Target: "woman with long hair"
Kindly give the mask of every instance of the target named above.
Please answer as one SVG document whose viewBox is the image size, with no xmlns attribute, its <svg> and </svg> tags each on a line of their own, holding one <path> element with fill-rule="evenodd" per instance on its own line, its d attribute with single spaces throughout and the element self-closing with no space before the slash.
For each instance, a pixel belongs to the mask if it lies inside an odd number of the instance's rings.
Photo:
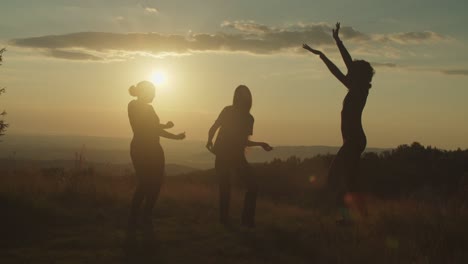
<svg viewBox="0 0 468 264">
<path fill-rule="evenodd" d="M 341 214 L 341 218 L 336 222 L 342 224 L 349 224 L 351 221 L 347 208 L 347 203 L 350 203 L 358 208 L 362 216 L 367 217 L 367 210 L 364 199 L 358 184 L 360 157 L 365 149 L 367 141 L 362 124 L 362 113 L 366 103 L 373 76 L 375 72 L 369 62 L 362 60 L 352 60 L 352 58 L 339 37 L 340 23 L 336 23 L 336 28 L 332 30 L 333 36 L 344 61 L 348 71 L 346 75 L 341 72 L 336 65 L 327 58 L 325 54 L 304 44 L 303 48 L 319 56 L 331 72 L 348 90 L 347 94 L 343 102 L 343 107 L 341 113 L 341 129 L 343 141 L 343 145 L 337 154 L 330 168 L 328 178 L 329 182 L 338 188 L 337 195 L 337 201 Z"/>
<path fill-rule="evenodd" d="M 233 104 L 225 107 L 222 111 L 217 119 L 209 130 L 208 141 L 206 146 L 210 151 L 216 155 L 215 168 L 219 180 L 220 194 L 220 222 L 225 225 L 229 225 L 230 183 L 230 178 L 232 174 L 242 177 L 247 186 L 247 191 L 245 195 L 244 205 L 241 225 L 248 227 L 255 227 L 254 223 L 256 203 L 258 188 L 257 181 L 245 156 L 245 151 L 246 147 L 259 146 L 267 151 L 271 151 L 272 147 L 267 143 L 250 141 L 249 137 L 253 134 L 254 117 L 249 113 L 252 106 L 252 96 L 248 86 L 241 85 L 236 88 L 233 100 Z M 213 144 L 213 140 L 215 133 L 219 130 L 215 144 Z"/>
<path fill-rule="evenodd" d="M 130 214 L 128 222 L 128 226 L 127 239 L 133 239 L 136 233 L 137 225 L 141 224 L 145 232 L 152 233 L 153 229 L 151 213 L 159 194 L 165 173 L 165 159 L 164 152 L 160 144 L 160 137 L 177 140 L 181 140 L 185 138 L 185 132 L 175 135 L 165 130 L 175 126 L 171 121 L 161 125 L 159 118 L 151 104 L 155 97 L 155 87 L 151 82 L 143 81 L 134 86 L 130 86 L 129 91 L 130 95 L 138 98 L 128 103 L 128 115 L 132 130 L 134 135 L 130 147 L 130 153 L 137 180 L 137 186 L 132 198 Z"/>
</svg>

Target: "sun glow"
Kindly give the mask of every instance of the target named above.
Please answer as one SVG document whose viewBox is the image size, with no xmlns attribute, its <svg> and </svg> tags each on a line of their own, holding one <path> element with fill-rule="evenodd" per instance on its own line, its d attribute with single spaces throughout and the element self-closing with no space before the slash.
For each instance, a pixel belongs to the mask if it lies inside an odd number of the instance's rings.
<svg viewBox="0 0 468 264">
<path fill-rule="evenodd" d="M 168 81 L 168 77 L 166 72 L 161 70 L 156 70 L 152 72 L 151 76 L 151 80 L 155 85 L 160 86 L 166 85 Z"/>
</svg>

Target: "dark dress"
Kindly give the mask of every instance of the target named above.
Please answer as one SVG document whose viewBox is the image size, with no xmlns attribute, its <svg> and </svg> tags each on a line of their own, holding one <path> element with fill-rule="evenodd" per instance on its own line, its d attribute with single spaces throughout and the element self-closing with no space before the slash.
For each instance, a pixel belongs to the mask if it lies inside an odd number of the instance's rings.
<svg viewBox="0 0 468 264">
<path fill-rule="evenodd" d="M 148 104 L 138 102 L 135 100 L 129 103 L 128 108 L 128 113 L 130 122 L 134 135 L 130 147 L 131 151 L 130 152 L 132 161 L 138 181 L 143 184 L 153 186 L 162 184 L 165 168 L 165 158 L 163 150 L 160 144 L 159 133 L 160 135 L 160 121 L 152 106 Z"/>
<path fill-rule="evenodd" d="M 242 223 L 247 226 L 254 226 L 254 222 L 257 192 L 257 182 L 252 170 L 245 157 L 245 150 L 248 137 L 253 134 L 253 130 L 254 118 L 250 113 L 241 111 L 233 106 L 227 106 L 222 111 L 215 123 L 221 126 L 220 127 L 213 150 L 216 155 L 215 167 L 219 181 L 220 187 L 220 222 L 227 223 L 229 216 L 230 190 L 230 178 L 233 174 L 241 178 L 245 183 L 247 187 L 244 203 L 244 208 L 242 218 Z"/>
</svg>

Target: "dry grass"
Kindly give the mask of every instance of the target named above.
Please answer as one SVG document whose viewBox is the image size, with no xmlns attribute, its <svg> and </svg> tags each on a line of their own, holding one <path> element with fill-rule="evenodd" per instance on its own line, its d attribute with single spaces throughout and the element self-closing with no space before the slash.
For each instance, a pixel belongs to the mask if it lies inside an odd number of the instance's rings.
<svg viewBox="0 0 468 264">
<path fill-rule="evenodd" d="M 265 198 L 260 199 L 257 206 L 257 229 L 249 230 L 235 226 L 228 230 L 217 223 L 217 199 L 218 191 L 215 184 L 167 179 L 155 212 L 156 244 L 147 245 L 142 242 L 134 250 L 128 251 L 122 247 L 127 210 L 134 183 L 131 178 L 111 177 L 104 175 L 68 175 L 66 180 L 47 178 L 31 170 L 27 170 L 1 175 L 0 195 L 2 239 L 0 254 L 0 263 L 221 263 L 467 263 L 468 235 L 468 211 L 463 203 L 443 201 L 430 203 L 411 200 L 388 201 L 374 200 L 370 203 L 372 215 L 366 221 L 357 219 L 356 225 L 351 227 L 336 227 L 334 214 L 329 211 L 316 208 L 305 208 L 292 204 L 273 202 Z M 242 192 L 235 191 L 232 203 L 233 222 L 239 222 L 242 202 Z"/>
</svg>

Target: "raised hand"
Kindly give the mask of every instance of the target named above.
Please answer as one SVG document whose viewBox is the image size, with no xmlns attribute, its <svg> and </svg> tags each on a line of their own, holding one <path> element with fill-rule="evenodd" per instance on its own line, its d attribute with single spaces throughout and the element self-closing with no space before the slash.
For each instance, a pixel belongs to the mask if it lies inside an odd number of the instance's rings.
<svg viewBox="0 0 468 264">
<path fill-rule="evenodd" d="M 307 44 L 303 44 L 303 48 L 317 55 L 322 55 L 323 53 L 321 51 L 313 49 L 308 45 Z"/>
<path fill-rule="evenodd" d="M 169 129 L 173 127 L 174 127 L 174 123 L 172 121 L 168 121 L 165 126 L 167 126 L 165 127 Z"/>
<path fill-rule="evenodd" d="M 340 40 L 339 36 L 340 24 L 338 21 L 336 24 L 336 28 L 332 29 L 333 37 L 336 41 L 339 41 Z"/>
</svg>

